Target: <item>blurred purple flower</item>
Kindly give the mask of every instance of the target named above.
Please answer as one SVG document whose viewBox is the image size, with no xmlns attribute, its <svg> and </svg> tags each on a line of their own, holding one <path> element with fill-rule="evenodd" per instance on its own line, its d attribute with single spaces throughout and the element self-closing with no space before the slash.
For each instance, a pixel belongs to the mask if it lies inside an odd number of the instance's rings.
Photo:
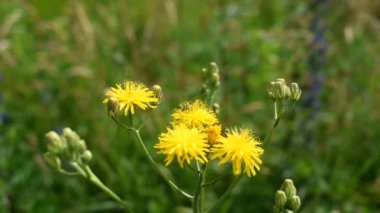
<svg viewBox="0 0 380 213">
<path fill-rule="evenodd" d="M 312 132 L 305 124 L 309 122 L 315 122 L 318 117 L 322 104 L 320 97 L 323 88 L 325 76 L 324 67 L 327 63 L 327 59 L 326 54 L 327 54 L 328 44 L 325 38 L 325 34 L 328 28 L 327 15 L 329 0 L 314 0 L 311 2 L 310 9 L 311 13 L 313 13 L 313 17 L 310 24 L 310 30 L 313 34 L 313 39 L 311 43 L 307 63 L 308 61 L 309 79 L 309 87 L 306 93 L 305 98 L 303 103 L 304 107 L 310 109 L 310 113 L 308 114 L 306 119 L 301 123 L 301 127 L 304 133 L 304 140 L 313 143 L 315 140 L 314 134 Z"/>
</svg>

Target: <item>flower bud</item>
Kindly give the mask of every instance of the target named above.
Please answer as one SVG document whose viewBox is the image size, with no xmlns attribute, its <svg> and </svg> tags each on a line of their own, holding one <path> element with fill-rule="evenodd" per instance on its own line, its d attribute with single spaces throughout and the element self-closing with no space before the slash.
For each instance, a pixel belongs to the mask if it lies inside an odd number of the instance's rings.
<svg viewBox="0 0 380 213">
<path fill-rule="evenodd" d="M 292 180 L 290 179 L 285 179 L 281 187 L 281 190 L 283 190 L 288 198 L 291 198 L 297 194 L 297 191 L 295 186 L 294 185 Z"/>
<path fill-rule="evenodd" d="M 298 101 L 302 93 L 302 92 L 299 88 L 298 84 L 296 83 L 291 83 L 290 88 L 290 99 L 294 101 Z"/>
<path fill-rule="evenodd" d="M 218 73 L 213 73 L 211 77 L 212 86 L 216 88 L 218 88 L 220 85 L 220 78 Z"/>
<path fill-rule="evenodd" d="M 80 139 L 79 135 L 74 131 L 69 128 L 64 128 L 63 131 L 63 135 L 66 140 L 68 145 L 71 150 L 76 151 L 80 153 L 86 150 L 86 145 L 84 141 Z"/>
<path fill-rule="evenodd" d="M 276 98 L 280 100 L 288 98 L 290 95 L 290 91 L 289 87 L 285 84 L 281 82 L 276 82 L 275 89 L 276 89 L 275 92 Z"/>
<path fill-rule="evenodd" d="M 287 99 L 289 98 L 291 94 L 290 89 L 286 84 L 285 80 L 281 78 L 279 78 L 275 80 L 277 81 L 271 82 L 270 81 L 270 85 L 268 89 L 268 94 L 269 96 L 273 101 Z"/>
<path fill-rule="evenodd" d="M 92 157 L 92 153 L 88 150 L 86 150 L 86 152 L 85 150 L 81 156 L 81 159 L 84 164 L 87 164 L 91 161 Z"/>
<path fill-rule="evenodd" d="M 284 87 L 282 89 L 284 93 L 284 99 L 289 99 L 291 95 L 290 88 L 286 85 L 281 86 Z"/>
<path fill-rule="evenodd" d="M 111 97 L 108 99 L 107 106 L 107 110 L 109 115 L 112 116 L 116 116 L 118 114 L 119 110 L 119 103 L 117 99 L 113 97 Z"/>
<path fill-rule="evenodd" d="M 158 100 L 157 104 L 161 103 L 163 99 L 163 95 L 162 88 L 158 85 L 154 85 L 152 88 L 153 91 Z"/>
<path fill-rule="evenodd" d="M 48 152 L 43 155 L 45 161 L 49 166 L 58 170 L 61 169 L 61 162 L 59 158 L 60 157 L 58 157 L 54 154 L 50 152 Z"/>
<path fill-rule="evenodd" d="M 211 62 L 210 64 L 211 68 L 211 72 L 214 73 L 219 73 L 219 69 L 216 63 L 215 62 Z"/>
<path fill-rule="evenodd" d="M 208 138 L 208 144 L 211 146 L 217 142 L 217 141 L 221 136 L 221 125 L 212 125 L 214 126 L 209 126 L 203 131 L 207 134 Z"/>
<path fill-rule="evenodd" d="M 219 114 L 220 110 L 220 105 L 218 103 L 214 103 L 212 106 L 212 110 L 217 114 Z"/>
<path fill-rule="evenodd" d="M 287 197 L 284 191 L 280 190 L 277 190 L 276 194 L 275 195 L 275 206 L 279 207 L 280 208 L 284 208 L 286 204 L 287 200 Z"/>
<path fill-rule="evenodd" d="M 78 140 L 76 146 L 78 152 L 81 153 L 85 151 L 86 151 L 87 147 L 85 141 L 83 140 Z"/>
<path fill-rule="evenodd" d="M 285 97 L 285 93 L 284 89 L 283 84 L 276 82 L 275 86 L 274 87 L 274 94 L 276 98 L 276 99 L 281 100 Z"/>
<path fill-rule="evenodd" d="M 45 136 L 47 140 L 47 148 L 50 152 L 54 153 L 58 153 L 62 151 L 64 148 L 64 144 L 61 139 L 59 135 L 55 132 L 53 131 L 49 131 Z"/>
<path fill-rule="evenodd" d="M 301 202 L 300 198 L 296 195 L 294 196 L 290 199 L 290 205 L 291 209 L 295 212 L 297 212 L 301 206 Z"/>
</svg>

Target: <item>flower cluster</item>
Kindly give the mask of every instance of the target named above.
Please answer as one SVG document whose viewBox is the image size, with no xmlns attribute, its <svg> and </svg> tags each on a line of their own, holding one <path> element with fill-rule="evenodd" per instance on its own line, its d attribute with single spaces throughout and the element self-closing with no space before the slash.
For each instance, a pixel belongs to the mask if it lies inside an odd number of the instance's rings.
<svg viewBox="0 0 380 213">
<path fill-rule="evenodd" d="M 298 195 L 297 194 L 297 190 L 292 180 L 290 179 L 285 179 L 280 189 L 276 191 L 275 196 L 275 204 L 273 208 L 275 213 L 290 212 L 298 212 L 301 206 L 301 201 Z"/>
<path fill-rule="evenodd" d="M 214 111 L 209 108 L 206 104 L 199 100 L 185 103 L 172 113 L 173 122 L 171 122 L 171 126 L 167 128 L 167 132 L 161 134 L 159 138 L 159 143 L 154 146 L 158 149 L 158 153 L 167 155 L 165 161 L 167 166 L 176 158 L 182 168 L 185 161 L 189 165 L 192 159 L 202 164 L 206 163 L 212 159 L 220 159 L 219 163 L 223 164 L 228 162 L 232 162 L 234 175 L 240 175 L 243 171 L 249 176 L 254 176 L 260 168 L 261 161 L 259 157 L 263 154 L 263 150 L 259 141 L 252 134 L 250 130 L 246 129 L 239 129 L 227 130 L 226 136 L 222 136 L 221 131 L 221 126 Z"/>
<path fill-rule="evenodd" d="M 76 132 L 69 128 L 63 128 L 63 135 L 58 135 L 55 131 L 51 131 L 46 134 L 47 143 L 47 147 L 48 151 L 43 155 L 47 163 L 54 168 L 59 171 L 64 172 L 64 170 L 61 166 L 65 163 L 73 164 L 77 163 L 78 164 L 87 165 L 92 158 L 92 154 L 87 148 L 85 141 L 80 138 Z"/>
</svg>

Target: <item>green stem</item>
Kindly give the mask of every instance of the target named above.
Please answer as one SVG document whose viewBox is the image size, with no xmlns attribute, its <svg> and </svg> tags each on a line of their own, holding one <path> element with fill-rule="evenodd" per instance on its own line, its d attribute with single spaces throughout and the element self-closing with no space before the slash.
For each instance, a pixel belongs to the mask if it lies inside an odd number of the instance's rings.
<svg viewBox="0 0 380 213">
<path fill-rule="evenodd" d="M 127 126 L 119 121 L 116 117 L 112 116 L 111 117 L 117 124 L 121 126 L 125 129 L 129 131 L 135 131 L 135 128 Z"/>
<path fill-rule="evenodd" d="M 128 204 L 124 201 L 115 193 L 102 182 L 92 171 L 89 166 L 85 165 L 79 165 L 76 163 L 74 163 L 70 165 L 72 165 L 76 168 L 78 172 L 79 172 L 86 178 L 91 182 L 97 186 L 121 205 L 123 208 L 129 212 L 133 212 L 129 204 Z"/>
<path fill-rule="evenodd" d="M 194 191 L 193 206 L 193 213 L 198 213 L 200 209 L 200 201 L 199 203 L 200 196 L 202 189 L 202 182 L 204 181 L 203 174 L 204 176 L 203 169 L 203 165 L 202 168 L 199 166 L 198 161 L 197 163 L 198 172 L 197 170 L 198 179 L 197 186 L 195 192 Z M 202 208 L 201 211 L 202 213 Z"/>
<path fill-rule="evenodd" d="M 206 180 L 206 168 L 207 164 L 204 165 L 204 166 L 202 178 L 201 183 L 201 189 L 200 193 L 199 204 L 200 212 L 203 212 L 204 211 L 205 199 L 205 187 L 203 185 L 205 184 Z"/>
<path fill-rule="evenodd" d="M 233 189 L 241 179 L 242 175 L 239 175 L 239 176 L 234 179 L 236 180 L 234 180 L 223 194 L 211 207 L 206 210 L 205 209 L 205 213 L 212 211 L 213 213 L 213 210 L 217 207 L 226 199 Z"/>
<path fill-rule="evenodd" d="M 133 123 L 133 118 L 131 113 L 129 113 L 128 118 L 129 118 L 130 126 L 133 127 L 134 126 Z"/>
<path fill-rule="evenodd" d="M 77 172 L 69 172 L 63 169 L 58 169 L 58 173 L 59 172 L 66 175 L 70 176 L 74 176 L 81 175 L 81 173 Z"/>
<path fill-rule="evenodd" d="M 156 170 L 160 175 L 172 188 L 175 191 L 179 194 L 189 199 L 193 199 L 193 196 L 185 192 L 181 189 L 174 183 L 165 176 L 159 168 L 147 149 L 140 135 L 139 130 L 132 127 L 129 127 L 119 121 L 116 117 L 112 116 L 111 116 L 114 121 L 122 127 L 127 130 L 133 132 L 137 139 L 137 140 L 143 149 L 145 154 L 149 160 Z"/>
<path fill-rule="evenodd" d="M 277 103 L 277 101 L 274 101 L 274 119 L 276 120 L 278 117 Z"/>
<path fill-rule="evenodd" d="M 137 139 L 137 140 L 143 149 L 146 156 L 150 161 L 156 170 L 161 176 L 176 192 L 185 197 L 189 199 L 193 199 L 193 196 L 192 196 L 185 192 L 181 189 L 175 184 L 165 176 L 159 168 L 147 149 L 140 135 L 139 131 L 135 129 L 135 130 L 132 131 L 135 135 Z"/>
<path fill-rule="evenodd" d="M 274 131 L 278 125 L 281 117 L 279 117 L 276 119 L 275 120 L 271 128 L 267 134 L 266 135 L 263 141 L 263 145 L 264 143 L 265 145 L 270 138 Z"/>
</svg>

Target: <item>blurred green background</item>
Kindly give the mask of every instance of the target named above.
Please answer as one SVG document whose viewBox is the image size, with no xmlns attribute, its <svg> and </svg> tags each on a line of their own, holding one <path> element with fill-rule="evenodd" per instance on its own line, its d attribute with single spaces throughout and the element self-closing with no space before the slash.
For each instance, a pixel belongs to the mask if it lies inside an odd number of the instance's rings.
<svg viewBox="0 0 380 213">
<path fill-rule="evenodd" d="M 78 0 L 0 0 L 0 115 L 0 212 L 121 212 L 119 206 L 97 188 L 80 178 L 66 177 L 55 172 L 42 161 L 42 154 L 46 151 L 44 135 L 47 131 L 61 129 L 68 126 L 77 131 L 87 142 L 94 155 L 91 165 L 108 186 L 133 204 L 137 212 L 174 212 L 180 207 L 192 205 L 173 192 L 154 171 L 133 139 L 108 118 L 102 99 L 106 88 L 126 79 L 141 81 L 149 85 L 160 84 L 165 94 L 165 101 L 158 109 L 149 114 L 143 134 L 151 151 L 159 133 L 165 130 L 171 111 L 181 102 L 196 97 L 201 83 L 201 69 L 214 61 L 220 66 L 222 81 L 220 118 L 225 126 L 245 126 L 253 128 L 259 137 L 263 138 L 271 124 L 273 103 L 265 96 L 268 82 L 280 77 L 299 82 L 304 92 L 303 101 L 283 119 L 271 141 L 265 145 L 264 161 L 261 172 L 254 178 L 245 177 L 218 211 L 223 212 L 271 212 L 276 190 L 285 178 L 293 178 L 303 202 L 301 212 L 380 212 L 380 111 L 380 2 L 368 0 L 328 1 L 326 12 L 318 15 L 326 30 L 322 36 L 327 43 L 326 64 L 316 71 L 323 75 L 322 85 L 316 97 L 321 105 L 313 108 L 306 102 L 313 78 L 308 59 L 313 48 L 311 44 L 316 34 L 309 27 L 318 10 L 311 6 L 316 1 L 232 0 L 191 1 L 177 0 L 82 1 Z M 168 168 L 178 183 L 189 191 L 194 188 L 194 177 L 189 171 L 180 169 L 174 164 Z M 211 203 L 220 195 L 231 180 L 228 176 L 208 191 L 207 200 Z M 157 160 L 162 162 L 162 156 L 155 155 Z"/>
</svg>

